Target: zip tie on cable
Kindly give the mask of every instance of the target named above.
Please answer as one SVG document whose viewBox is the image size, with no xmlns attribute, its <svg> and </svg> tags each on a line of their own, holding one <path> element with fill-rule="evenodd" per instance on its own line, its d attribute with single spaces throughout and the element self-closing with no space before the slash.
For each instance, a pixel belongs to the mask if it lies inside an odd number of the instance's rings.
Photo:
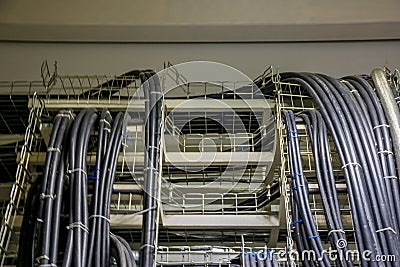
<svg viewBox="0 0 400 267">
<path fill-rule="evenodd" d="M 385 228 L 381 228 L 383 229 L 376 230 L 376 234 L 377 233 L 389 230 L 390 231 L 391 231 L 395 234 L 397 234 L 395 230 L 391 227 L 387 227 Z"/>
<path fill-rule="evenodd" d="M 390 128 L 390 125 L 386 124 L 381 124 L 383 125 L 378 125 L 373 127 L 373 129 L 376 129 L 380 127 L 385 127 Z"/>
<path fill-rule="evenodd" d="M 110 128 L 104 127 L 103 130 L 105 130 L 110 133 L 111 132 Z"/>
<path fill-rule="evenodd" d="M 291 138 L 298 138 L 298 132 L 296 131 L 288 131 L 288 137 Z"/>
<path fill-rule="evenodd" d="M 39 222 L 43 223 L 43 219 L 39 218 L 35 219 Z"/>
<path fill-rule="evenodd" d="M 86 177 L 90 180 L 97 181 L 101 180 L 100 179 L 100 178 L 95 176 L 90 175 Z"/>
<path fill-rule="evenodd" d="M 382 178 L 387 179 L 398 179 L 398 177 L 396 176 L 385 176 Z"/>
<path fill-rule="evenodd" d="M 80 168 L 75 168 L 77 169 L 72 169 L 67 171 L 67 173 L 80 172 L 82 172 L 86 177 L 87 175 L 86 171 Z"/>
<path fill-rule="evenodd" d="M 60 113 L 55 116 L 56 118 L 59 117 L 66 117 L 70 118 L 71 116 L 67 114 Z"/>
<path fill-rule="evenodd" d="M 139 215 L 144 213 L 149 212 L 149 211 L 157 208 L 158 207 L 155 206 L 151 207 L 147 209 L 134 213 L 131 215 L 134 216 Z"/>
<path fill-rule="evenodd" d="M 52 263 L 48 264 L 44 264 L 36 265 L 39 267 L 51 267 L 58 266 L 56 264 Z"/>
<path fill-rule="evenodd" d="M 40 255 L 42 256 L 37 256 L 39 257 L 35 258 L 35 262 L 36 260 L 39 264 L 40 262 L 40 260 L 45 259 L 46 260 L 50 260 L 49 256 L 45 255 Z"/>
<path fill-rule="evenodd" d="M 101 169 L 97 168 L 95 168 L 91 170 L 90 173 L 94 173 L 98 171 L 101 172 L 102 172 Z"/>
<path fill-rule="evenodd" d="M 73 118 L 74 116 L 72 112 L 70 111 L 69 111 L 65 113 L 60 113 L 55 116 L 57 117 L 64 117 Z"/>
<path fill-rule="evenodd" d="M 384 151 L 379 151 L 376 153 L 381 154 L 393 154 L 393 152 L 389 150 L 382 150 Z"/>
<path fill-rule="evenodd" d="M 47 152 L 57 152 L 61 153 L 61 152 L 60 148 L 49 147 L 47 150 Z"/>
<path fill-rule="evenodd" d="M 110 219 L 102 215 L 91 215 L 91 217 L 90 215 L 88 219 L 90 219 L 88 220 L 95 218 L 99 218 L 104 220 L 109 223 L 110 223 Z"/>
<path fill-rule="evenodd" d="M 342 229 L 335 229 L 333 230 L 332 230 L 328 232 L 328 236 L 329 236 L 333 233 L 338 232 L 344 234 L 345 234 L 345 231 Z"/>
<path fill-rule="evenodd" d="M 133 139 L 126 135 L 127 134 L 121 133 L 121 137 L 122 136 L 129 141 L 133 142 Z"/>
<path fill-rule="evenodd" d="M 299 173 L 299 174 L 294 173 L 292 174 L 291 175 L 292 178 L 301 177 L 305 175 L 303 173 Z"/>
<path fill-rule="evenodd" d="M 111 126 L 110 122 L 108 122 L 108 121 L 104 119 L 100 119 L 100 122 L 104 122 L 105 123 L 109 126 Z"/>
<path fill-rule="evenodd" d="M 79 228 L 86 232 L 87 233 L 89 233 L 89 231 L 88 227 L 83 224 L 83 223 L 79 221 L 80 222 L 75 222 L 68 225 L 67 228 L 67 229 L 72 230 L 74 229 L 72 228 Z"/>
<path fill-rule="evenodd" d="M 315 236 L 312 235 L 308 237 L 311 239 L 316 239 L 321 237 L 319 235 L 315 235 Z"/>
<path fill-rule="evenodd" d="M 162 95 L 162 92 L 156 91 L 150 91 L 150 94 L 157 94 Z"/>
<path fill-rule="evenodd" d="M 50 198 L 54 200 L 56 197 L 56 195 L 54 194 L 49 194 L 47 195 L 43 193 L 40 194 L 40 199 Z"/>
<path fill-rule="evenodd" d="M 141 250 L 146 247 L 155 248 L 155 246 L 150 244 L 144 244 L 140 247 L 140 251 Z"/>
<path fill-rule="evenodd" d="M 144 171 L 151 170 L 158 172 L 158 170 L 156 168 L 152 167 L 147 167 L 143 169 Z"/>
<path fill-rule="evenodd" d="M 294 226 L 299 223 L 302 223 L 303 221 L 304 220 L 300 219 L 296 221 L 292 223 L 291 222 L 291 226 Z"/>
<path fill-rule="evenodd" d="M 299 187 L 304 187 L 304 186 L 302 183 L 301 185 L 295 186 L 294 185 L 293 190 L 298 190 Z"/>
<path fill-rule="evenodd" d="M 345 169 L 346 167 L 350 165 L 354 165 L 359 167 L 362 168 L 360 164 L 356 162 L 352 162 L 348 163 L 342 166 L 341 169 Z"/>
</svg>

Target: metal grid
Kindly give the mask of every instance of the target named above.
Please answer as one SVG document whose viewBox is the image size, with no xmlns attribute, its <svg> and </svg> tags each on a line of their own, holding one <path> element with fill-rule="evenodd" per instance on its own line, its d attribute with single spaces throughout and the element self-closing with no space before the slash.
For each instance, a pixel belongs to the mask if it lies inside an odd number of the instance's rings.
<svg viewBox="0 0 400 267">
<path fill-rule="evenodd" d="M 31 156 L 31 152 L 37 150 L 41 143 L 41 139 L 39 138 L 41 125 L 41 119 L 44 106 L 42 101 L 35 95 L 33 97 L 33 107 L 30 112 L 28 122 L 28 126 L 26 129 L 24 144 L 22 147 L 20 155 L 14 184 L 13 184 L 10 195 L 10 200 L 5 211 L 2 223 L 0 234 L 1 266 L 5 264 L 7 257 L 12 259 L 16 257 L 17 245 L 10 246 L 10 240 L 15 239 L 16 233 L 14 227 L 14 225 L 17 215 L 23 214 L 24 198 L 29 185 L 34 177 L 30 171 L 29 162 Z"/>
<path fill-rule="evenodd" d="M 135 95 L 139 108 L 132 112 L 136 112 L 135 117 L 143 118 L 144 105 L 140 106 L 144 95 L 135 94 L 138 86 L 136 77 L 124 78 L 105 76 L 60 76 L 55 72 L 51 76 L 46 65 L 43 72 L 43 82 L 36 85 L 42 99 L 41 104 L 41 113 L 44 107 L 50 116 L 56 111 L 62 108 L 71 108 L 76 110 L 89 107 L 109 108 L 112 112 L 125 110 L 132 96 Z M 248 168 L 242 177 L 244 186 L 237 192 L 232 192 L 224 194 L 186 194 L 185 198 L 179 199 L 179 210 L 173 210 L 164 209 L 159 212 L 167 213 L 198 214 L 218 214 L 222 215 L 231 214 L 235 215 L 256 214 L 262 215 L 271 214 L 278 215 L 279 211 L 271 209 L 271 206 L 279 206 L 279 199 L 262 208 L 258 208 L 257 197 L 258 192 L 254 191 L 247 185 L 262 182 L 253 179 L 258 175 L 265 177 L 265 173 L 257 174 L 255 170 Z M 125 144 L 134 142 L 134 155 L 127 155 L 133 151 L 126 151 L 126 145 L 120 155 L 115 186 L 128 187 L 128 191 L 137 188 L 143 178 L 143 171 L 141 159 L 143 155 L 143 126 L 140 122 L 136 131 L 124 139 Z M 213 233 L 217 237 L 211 241 L 207 238 L 203 239 L 203 244 L 209 244 L 221 242 L 235 249 L 235 254 L 243 250 L 240 239 L 241 235 L 252 236 L 248 244 L 260 245 L 264 244 L 272 232 L 269 228 L 262 231 L 255 229 L 234 230 L 234 234 L 226 235 L 226 231 Z M 113 193 L 111 208 L 111 215 L 131 215 L 142 210 L 142 200 L 140 195 L 128 192 Z M 40 141 L 40 146 L 29 150 L 29 168 L 39 174 L 45 158 L 43 146 L 46 141 L 45 132 L 51 129 L 51 122 L 43 122 L 40 124 L 41 132 L 36 133 L 35 138 Z M 242 151 L 243 145 L 242 140 L 248 138 L 252 140 L 245 150 L 254 151 L 254 147 L 261 138 L 258 137 L 267 129 L 253 127 L 251 113 L 247 121 L 249 128 L 254 132 L 247 135 L 236 134 L 239 141 L 230 147 L 221 142 L 222 150 L 229 149 Z M 170 248 L 166 249 L 165 244 L 180 234 L 162 228 L 158 232 L 162 247 L 160 264 L 168 264 L 165 259 L 170 252 L 176 253 L 176 249 Z M 132 227 L 128 229 L 113 229 L 136 245 L 141 240 L 135 235 L 139 232 Z M 171 168 L 165 165 L 160 161 L 166 175 L 159 180 L 165 185 L 171 185 L 171 180 L 179 176 L 171 172 Z M 117 86 L 109 86 L 108 80 L 130 80 L 125 87 Z M 130 176 L 130 172 L 126 165 L 128 156 L 133 156 L 134 179 Z M 206 250 L 195 254 L 208 255 L 213 254 L 217 255 L 228 252 L 211 249 L 211 252 Z M 183 247 L 191 246 L 190 229 L 182 229 L 187 235 Z M 224 257 L 216 261 L 209 261 L 207 256 L 201 261 L 206 264 L 217 263 L 224 264 Z M 244 210 L 240 203 L 244 200 L 254 200 L 254 204 L 245 207 L 250 210 Z M 30 100 L 31 113 L 37 109 L 36 96 Z M 95 155 L 89 153 L 88 159 L 88 168 L 94 165 Z M 205 137 L 205 135 L 195 133 L 195 137 L 188 135 L 186 140 Z M 205 90 L 207 94 L 221 88 L 220 84 L 209 91 Z M 92 138 L 90 142 L 92 148 L 96 146 L 96 139 Z M 12 254 L 7 254 L 8 257 L 16 257 L 17 246 Z M 202 229 L 205 236 L 211 234 L 209 229 Z M 188 202 L 195 203 L 196 208 L 192 210 Z M 212 174 L 218 177 L 221 173 L 221 169 Z M 24 159 L 26 151 L 22 151 L 19 157 Z M 214 200 L 213 206 L 204 203 Z M 22 203 L 14 207 L 22 208 Z M 189 86 L 188 92 L 195 87 Z M 190 250 L 191 255 L 197 248 Z M 238 82 L 234 82 L 239 86 L 244 86 Z M 245 97 L 252 98 L 251 93 Z M 171 196 L 163 195 L 162 199 Z M 209 131 L 207 136 L 214 134 Z M 23 185 L 28 186 L 26 180 Z M 191 258 L 190 262 L 197 262 Z M 270 190 L 268 185 L 266 191 Z M 204 145 L 202 149 L 207 149 Z"/>
<path fill-rule="evenodd" d="M 101 109 L 104 108 L 121 111 L 125 111 L 129 104 L 132 98 L 143 100 L 144 96 L 139 94 L 140 81 L 138 76 L 130 74 L 118 76 L 106 75 L 59 75 L 57 72 L 57 67 L 56 63 L 52 72 L 45 61 L 41 68 L 43 87 L 46 89 L 41 94 L 47 110 L 59 110 L 60 106 L 66 109 L 79 109 L 88 107 Z"/>
</svg>

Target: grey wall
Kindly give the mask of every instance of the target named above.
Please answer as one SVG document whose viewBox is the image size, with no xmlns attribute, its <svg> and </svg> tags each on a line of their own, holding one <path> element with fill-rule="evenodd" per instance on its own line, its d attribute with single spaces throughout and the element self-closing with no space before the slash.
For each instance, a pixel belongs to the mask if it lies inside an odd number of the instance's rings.
<svg viewBox="0 0 400 267">
<path fill-rule="evenodd" d="M 207 42 L 212 41 L 222 42 L 227 41 L 245 42 L 258 41 L 285 41 L 346 40 L 375 40 L 400 38 L 400 0 L 337 0 L 333 1 L 315 0 L 280 0 L 276 1 L 266 0 L 147 0 L 119 0 L 115 1 L 103 0 L 74 0 L 64 1 L 42 0 L 33 1 L 23 0 L 0 0 L 0 40 L 45 41 L 150 42 L 185 41 Z"/>
<path fill-rule="evenodd" d="M 378 42 L 339 42 L 295 43 L 238 43 L 190 44 L 111 44 L 81 43 L 18 43 L 0 42 L 0 81 L 9 80 L 25 80 L 40 79 L 40 65 L 46 58 L 50 63 L 57 59 L 59 63 L 59 74 L 117 74 L 137 68 L 152 68 L 161 69 L 164 61 L 175 63 L 196 60 L 210 60 L 224 63 L 239 69 L 251 77 L 258 76 L 267 65 L 280 66 L 281 71 L 316 71 L 338 76 L 356 73 L 369 73 L 376 66 L 400 67 L 400 41 L 382 41 Z"/>
<path fill-rule="evenodd" d="M 332 1 L 310 0 L 283 0 L 277 1 L 255 0 L 149 0 L 85 1 L 76 0 L 64 1 L 42 0 L 35 1 L 19 0 L 0 0 L 0 80 L 40 79 L 40 64 L 46 59 L 50 62 L 58 60 L 60 74 L 117 74 L 136 68 L 161 68 L 164 61 L 176 63 L 194 60 L 208 60 L 226 63 L 243 71 L 251 77 L 255 77 L 268 65 L 280 66 L 281 70 L 324 72 L 336 76 L 353 73 L 369 73 L 373 67 L 386 65 L 391 68 L 400 65 L 400 0 L 340 0 Z"/>
</svg>

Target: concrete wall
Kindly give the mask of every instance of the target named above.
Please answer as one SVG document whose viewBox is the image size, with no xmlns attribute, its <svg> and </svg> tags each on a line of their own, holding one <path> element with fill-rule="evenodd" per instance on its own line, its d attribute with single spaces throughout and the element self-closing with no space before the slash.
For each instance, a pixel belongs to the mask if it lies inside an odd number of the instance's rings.
<svg viewBox="0 0 400 267">
<path fill-rule="evenodd" d="M 136 68 L 153 68 L 160 69 L 165 61 L 176 63 L 195 60 L 208 60 L 226 63 L 243 71 L 251 77 L 258 75 L 268 65 L 280 66 L 281 70 L 318 71 L 337 76 L 353 73 L 369 73 L 373 67 L 386 65 L 391 68 L 400 66 L 400 0 L 352 0 L 321 1 L 317 0 L 283 0 L 277 1 L 255 0 L 250 1 L 240 0 L 123 0 L 109 1 L 77 0 L 63 1 L 41 0 L 34 1 L 20 0 L 1 0 L 0 5 L 0 80 L 40 79 L 40 65 L 45 58 L 50 62 L 58 59 L 60 74 L 117 74 Z"/>
<path fill-rule="evenodd" d="M 258 76 L 267 65 L 280 66 L 281 71 L 307 71 L 322 72 L 336 76 L 357 73 L 369 73 L 376 66 L 400 67 L 400 41 L 383 41 L 379 42 L 337 42 L 299 43 L 281 43 L 221 44 L 130 44 L 56 43 L 14 43 L 0 42 L 0 81 L 7 80 L 25 80 L 40 79 L 40 64 L 46 59 L 51 63 L 56 59 L 59 63 L 59 74 L 117 74 L 137 68 L 152 68 L 161 69 L 164 61 L 175 63 L 196 60 L 210 60 L 228 64 L 242 71 L 251 77 Z"/>
<path fill-rule="evenodd" d="M 78 0 L 61 1 L 45 0 L 30 1 L 24 0 L 1 0 L 0 5 L 0 40 L 39 41 L 138 42 L 249 42 L 280 41 L 363 40 L 400 39 L 400 0 L 338 0 L 332 1 L 310 0 L 281 0 L 277 1 L 265 0 L 167 0 L 118 0 L 114 1 L 104 0 L 97 1 L 89 0 L 82 1 Z"/>
</svg>

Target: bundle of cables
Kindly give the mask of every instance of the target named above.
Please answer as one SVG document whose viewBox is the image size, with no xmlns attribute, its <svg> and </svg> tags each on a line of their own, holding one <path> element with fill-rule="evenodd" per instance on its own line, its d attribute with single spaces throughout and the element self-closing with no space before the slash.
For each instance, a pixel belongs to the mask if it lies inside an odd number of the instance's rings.
<svg viewBox="0 0 400 267">
<path fill-rule="evenodd" d="M 343 226 L 339 219 L 339 212 L 335 198 L 335 190 L 329 160 L 325 158 L 329 153 L 327 145 L 324 121 L 332 137 L 341 162 L 343 173 L 346 183 L 357 244 L 361 256 L 364 251 L 370 252 L 370 262 L 362 256 L 361 261 L 362 266 L 391 266 L 397 264 L 392 262 L 380 262 L 374 261 L 382 255 L 394 255 L 397 260 L 400 253 L 400 246 L 398 234 L 400 214 L 398 209 L 400 201 L 398 174 L 398 166 L 399 162 L 394 160 L 399 154 L 396 144 L 400 139 L 395 130 L 390 133 L 391 128 L 397 128 L 397 124 L 392 124 L 391 116 L 385 106 L 389 106 L 391 111 L 397 104 L 393 101 L 385 101 L 386 96 L 381 92 L 386 90 L 387 86 L 379 79 L 378 74 L 373 72 L 372 77 L 375 83 L 371 83 L 358 76 L 351 76 L 338 80 L 325 75 L 304 73 L 281 73 L 281 81 L 300 85 L 315 101 L 320 109 L 321 117 L 318 112 L 304 113 L 299 116 L 305 121 L 312 141 L 318 181 L 328 224 L 332 245 L 336 240 L 345 238 L 343 232 Z M 293 217 L 294 223 L 300 223 L 296 235 L 296 243 L 300 249 L 308 249 L 307 245 L 318 253 L 321 248 L 315 224 L 310 216 L 306 181 L 302 171 L 301 160 L 295 118 L 293 112 L 286 112 L 285 117 L 289 140 L 288 148 L 292 176 L 293 196 Z M 351 266 L 351 262 L 347 261 L 337 262 L 338 266 Z M 330 265 L 323 257 L 318 265 Z M 307 263 L 312 266 L 316 263 Z M 334 199 L 327 201 L 329 197 Z M 302 231 L 303 227 L 306 235 Z"/>
<path fill-rule="evenodd" d="M 154 72 L 146 71 L 139 74 L 141 80 L 145 96 L 145 112 L 146 116 L 145 125 L 145 150 L 144 173 L 143 198 L 143 210 L 142 233 L 140 261 L 140 266 L 147 267 L 153 266 L 155 259 L 156 239 L 157 231 L 159 198 L 158 193 L 159 184 L 160 154 L 161 128 L 160 126 L 162 118 L 161 106 L 162 96 L 161 88 L 159 78 Z"/>
<path fill-rule="evenodd" d="M 279 267 L 279 266 L 276 255 L 272 252 L 272 251 L 268 250 L 265 253 L 263 252 L 258 253 L 254 252 L 250 253 L 246 252 L 243 253 L 243 262 L 242 266 L 245 267 Z"/>
<path fill-rule="evenodd" d="M 110 233 L 110 205 L 112 189 L 117 165 L 118 154 L 121 148 L 122 138 L 125 126 L 125 117 L 122 112 L 117 115 L 113 123 L 111 115 L 106 109 L 99 114 L 95 109 L 84 109 L 76 116 L 70 111 L 60 111 L 55 117 L 51 136 L 49 142 L 43 176 L 37 179 L 30 189 L 26 203 L 21 234 L 18 261 L 18 266 L 110 266 L 111 259 L 119 266 L 136 266 L 134 257 L 128 243 L 120 237 Z M 94 128 L 98 129 L 96 166 L 91 175 L 87 174 L 86 160 L 89 141 Z M 89 194 L 93 195 L 89 202 Z"/>
</svg>

